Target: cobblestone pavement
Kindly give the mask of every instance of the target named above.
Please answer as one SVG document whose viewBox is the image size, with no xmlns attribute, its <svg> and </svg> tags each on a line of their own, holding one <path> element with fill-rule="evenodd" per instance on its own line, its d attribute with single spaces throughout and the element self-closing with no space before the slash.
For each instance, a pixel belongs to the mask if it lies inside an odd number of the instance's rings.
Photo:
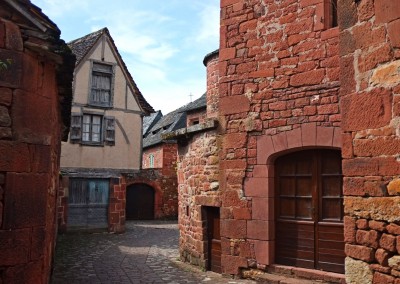
<svg viewBox="0 0 400 284">
<path fill-rule="evenodd" d="M 55 284 L 62 283 L 213 283 L 256 283 L 248 280 L 237 280 L 224 278 L 214 272 L 204 272 L 193 267 L 179 262 L 178 241 L 178 227 L 176 222 L 154 221 L 131 221 L 126 223 L 127 230 L 125 234 L 92 233 L 78 233 L 59 235 L 57 242 L 54 270 L 51 283 Z"/>
</svg>

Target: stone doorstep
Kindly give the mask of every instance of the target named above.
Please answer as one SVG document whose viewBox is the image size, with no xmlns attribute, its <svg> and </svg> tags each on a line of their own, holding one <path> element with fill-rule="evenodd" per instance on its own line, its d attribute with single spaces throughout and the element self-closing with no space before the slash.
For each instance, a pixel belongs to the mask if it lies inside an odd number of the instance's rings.
<svg viewBox="0 0 400 284">
<path fill-rule="evenodd" d="M 245 270 L 242 272 L 244 277 L 253 279 L 257 281 L 269 283 L 280 284 L 309 284 L 336 283 L 345 284 L 345 275 L 341 274 L 323 271 L 295 267 L 280 265 L 271 265 L 268 272 L 262 272 L 262 271 L 253 269 L 249 270 Z"/>
</svg>

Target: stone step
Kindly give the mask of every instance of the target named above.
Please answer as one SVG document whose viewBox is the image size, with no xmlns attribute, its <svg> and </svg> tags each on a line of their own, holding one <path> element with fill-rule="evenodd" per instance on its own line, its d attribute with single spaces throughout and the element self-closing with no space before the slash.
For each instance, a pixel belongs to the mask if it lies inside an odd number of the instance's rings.
<svg viewBox="0 0 400 284">
<path fill-rule="evenodd" d="M 272 265 L 268 270 L 268 272 L 253 269 L 242 271 L 242 277 L 252 279 L 258 282 L 264 283 L 279 284 L 325 284 L 332 283 L 345 284 L 345 279 L 344 275 L 340 274 L 322 271 L 301 268 L 285 266 L 281 265 Z"/>
</svg>

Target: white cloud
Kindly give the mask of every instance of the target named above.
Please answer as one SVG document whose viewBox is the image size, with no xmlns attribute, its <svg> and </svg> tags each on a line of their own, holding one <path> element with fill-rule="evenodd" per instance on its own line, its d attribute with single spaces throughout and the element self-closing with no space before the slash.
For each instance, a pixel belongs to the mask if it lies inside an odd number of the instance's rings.
<svg viewBox="0 0 400 284">
<path fill-rule="evenodd" d="M 66 0 L 68 1 L 62 0 L 32 0 L 32 3 L 38 6 L 43 10 L 45 14 L 51 18 L 57 18 L 70 12 L 78 9 L 81 11 L 86 10 L 89 6 L 90 1 L 74 0 Z"/>
<path fill-rule="evenodd" d="M 202 64 L 204 56 L 218 47 L 219 31 L 219 0 L 213 0 L 128 0 L 84 0 L 31 0 L 37 5 L 58 25 L 63 34 L 63 38 L 69 41 L 104 27 L 108 27 L 119 51 L 134 79 L 144 96 L 155 109 L 161 109 L 165 114 L 189 102 L 191 92 L 194 100 L 201 96 L 206 89 L 205 68 Z"/>
<path fill-rule="evenodd" d="M 205 41 L 207 42 L 214 41 L 219 39 L 219 7 L 214 5 L 213 6 L 209 5 L 207 5 L 201 10 L 200 15 L 200 20 L 201 22 L 199 31 L 197 36 L 196 39 L 197 42 L 201 42 Z"/>
</svg>

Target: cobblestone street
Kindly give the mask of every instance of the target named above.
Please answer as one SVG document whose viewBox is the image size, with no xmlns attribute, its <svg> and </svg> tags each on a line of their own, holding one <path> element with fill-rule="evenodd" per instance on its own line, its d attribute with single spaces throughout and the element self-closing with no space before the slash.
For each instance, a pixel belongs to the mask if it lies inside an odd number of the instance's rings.
<svg viewBox="0 0 400 284">
<path fill-rule="evenodd" d="M 94 234 L 78 233 L 59 235 L 57 242 L 55 265 L 52 278 L 52 284 L 61 283 L 214 283 L 256 283 L 248 280 L 236 280 L 224 278 L 213 272 L 203 272 L 193 267 L 178 261 L 178 227 L 176 222 L 152 221 L 131 221 L 126 224 L 127 229 L 125 234 L 92 233 Z"/>
</svg>

